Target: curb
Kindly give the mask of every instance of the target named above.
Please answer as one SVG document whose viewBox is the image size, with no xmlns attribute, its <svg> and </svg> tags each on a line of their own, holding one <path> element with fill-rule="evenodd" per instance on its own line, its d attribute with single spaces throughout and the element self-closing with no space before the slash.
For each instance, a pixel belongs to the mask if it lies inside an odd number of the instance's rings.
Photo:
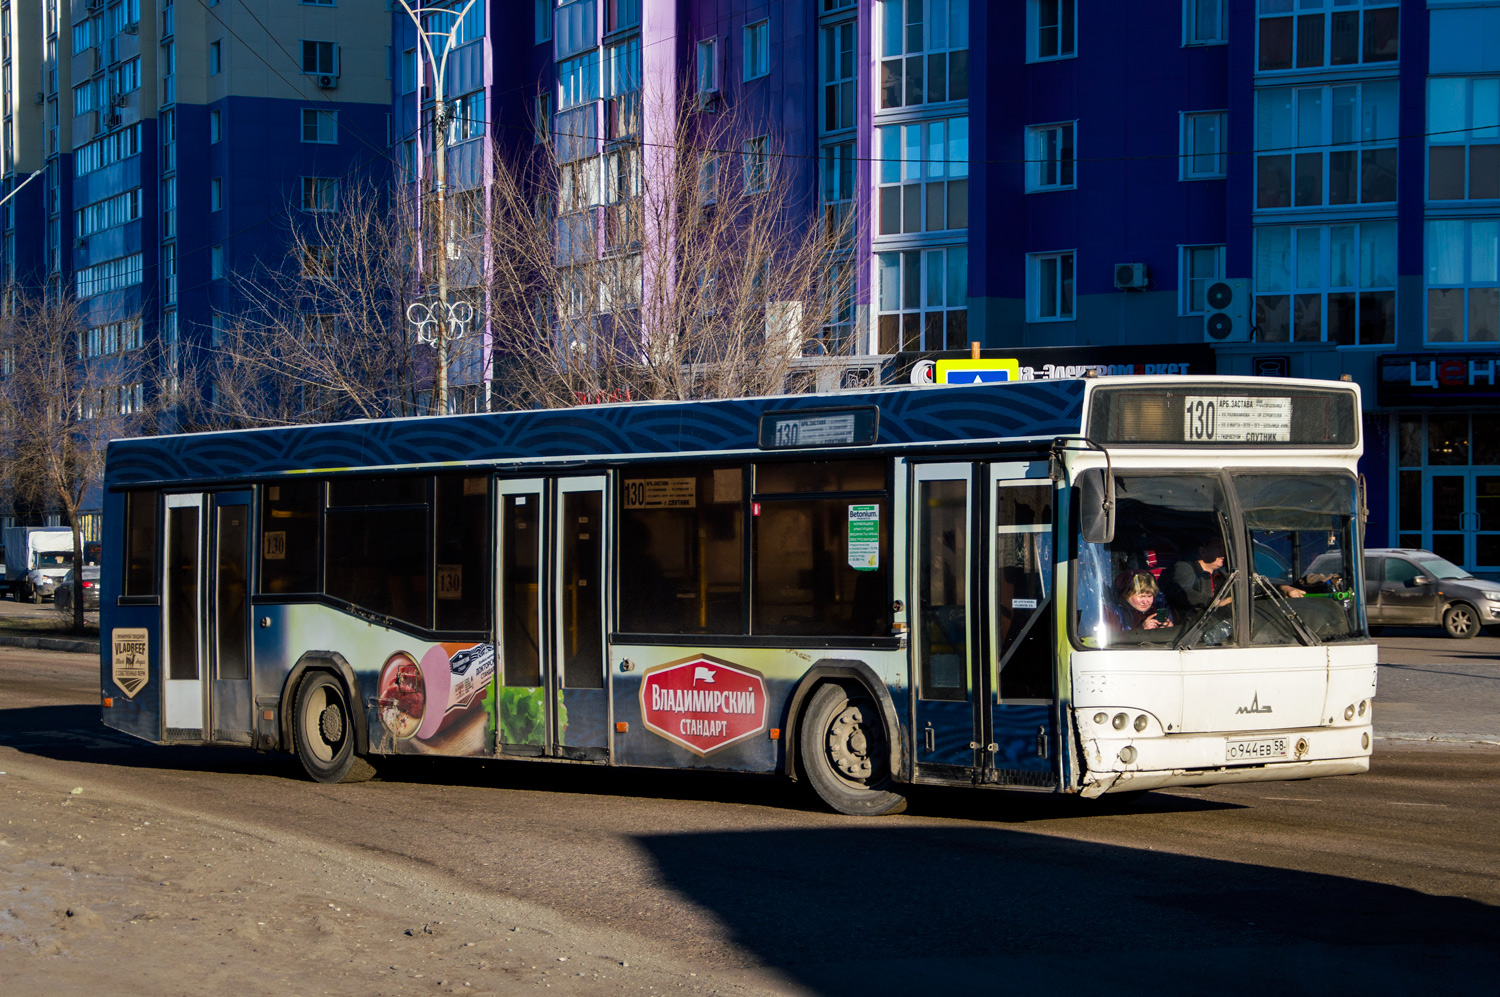
<svg viewBox="0 0 1500 997">
<path fill-rule="evenodd" d="M 16 647 L 98 655 L 100 651 L 100 642 L 96 640 L 51 638 L 44 637 L 0 635 L 0 646 Z"/>
</svg>

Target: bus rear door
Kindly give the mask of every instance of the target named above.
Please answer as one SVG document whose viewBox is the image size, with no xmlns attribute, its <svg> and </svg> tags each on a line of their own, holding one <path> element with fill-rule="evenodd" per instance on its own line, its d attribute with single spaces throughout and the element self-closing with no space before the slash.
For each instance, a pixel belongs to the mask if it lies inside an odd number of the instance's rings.
<svg viewBox="0 0 1500 997">
<path fill-rule="evenodd" d="M 507 480 L 498 483 L 499 519 L 498 649 L 500 666 L 497 694 L 497 749 L 500 753 L 585 759 L 607 758 L 609 709 L 605 686 L 605 477 Z"/>
<path fill-rule="evenodd" d="M 165 681 L 163 735 L 165 740 L 207 740 L 251 743 L 253 703 L 249 651 L 250 491 L 168 495 L 165 502 L 164 559 L 166 574 L 163 607 Z"/>
</svg>

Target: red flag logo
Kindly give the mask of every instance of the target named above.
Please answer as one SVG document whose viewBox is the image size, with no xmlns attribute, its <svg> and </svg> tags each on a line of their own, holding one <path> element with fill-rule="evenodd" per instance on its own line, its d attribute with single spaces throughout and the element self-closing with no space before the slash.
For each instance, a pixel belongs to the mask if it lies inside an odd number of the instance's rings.
<svg viewBox="0 0 1500 997">
<path fill-rule="evenodd" d="M 704 657 L 696 657 L 656 668 L 644 673 L 641 685 L 641 706 L 644 725 L 653 732 L 701 756 L 706 756 L 729 745 L 761 733 L 766 729 L 766 697 L 764 681 L 759 672 Z"/>
</svg>

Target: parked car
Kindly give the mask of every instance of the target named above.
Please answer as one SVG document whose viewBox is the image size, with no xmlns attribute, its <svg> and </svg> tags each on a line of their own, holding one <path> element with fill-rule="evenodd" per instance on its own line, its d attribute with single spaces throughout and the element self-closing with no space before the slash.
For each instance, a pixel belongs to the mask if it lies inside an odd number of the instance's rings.
<svg viewBox="0 0 1500 997">
<path fill-rule="evenodd" d="M 100 607 L 100 567 L 93 565 L 82 567 L 83 607 L 86 612 L 97 612 Z M 78 573 L 77 569 L 71 569 L 58 584 L 54 594 L 54 606 L 59 613 L 71 617 L 73 610 L 74 590 Z"/>
<path fill-rule="evenodd" d="M 1427 550 L 1374 548 L 1365 550 L 1365 588 L 1367 615 L 1370 626 L 1441 626 L 1450 637 L 1463 639 L 1475 636 L 1483 626 L 1500 624 L 1500 583 L 1475 578 L 1462 568 Z M 1324 555 L 1312 563 L 1310 570 L 1316 572 L 1322 559 L 1337 555 Z"/>
</svg>

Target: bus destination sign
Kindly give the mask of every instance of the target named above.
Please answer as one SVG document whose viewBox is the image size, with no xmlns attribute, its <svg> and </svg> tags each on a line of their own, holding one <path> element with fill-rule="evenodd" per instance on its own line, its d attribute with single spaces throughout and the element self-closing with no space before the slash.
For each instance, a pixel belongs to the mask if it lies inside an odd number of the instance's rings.
<svg viewBox="0 0 1500 997">
<path fill-rule="evenodd" d="M 640 695 L 643 723 L 649 730 L 703 757 L 766 730 L 766 691 L 761 673 L 702 656 L 648 670 L 642 678 Z"/>
<path fill-rule="evenodd" d="M 871 405 L 856 408 L 769 412 L 761 416 L 759 446 L 764 449 L 866 445 L 876 442 L 879 410 Z"/>
<path fill-rule="evenodd" d="M 1247 396 L 1187 396 L 1185 400 L 1184 439 L 1189 442 L 1287 442 L 1291 440 L 1292 402 L 1291 397 Z"/>
</svg>

